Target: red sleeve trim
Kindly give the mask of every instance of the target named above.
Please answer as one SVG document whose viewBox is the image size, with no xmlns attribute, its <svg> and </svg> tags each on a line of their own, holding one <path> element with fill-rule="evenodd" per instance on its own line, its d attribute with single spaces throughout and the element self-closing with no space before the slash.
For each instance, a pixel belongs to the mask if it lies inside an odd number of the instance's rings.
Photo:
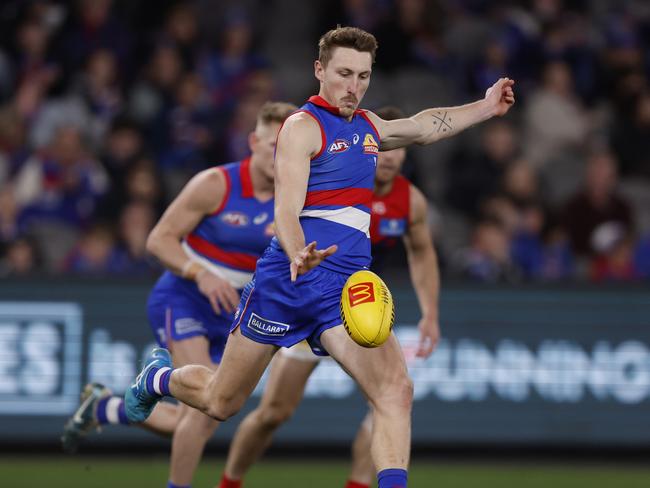
<svg viewBox="0 0 650 488">
<path fill-rule="evenodd" d="M 230 176 L 227 170 L 221 167 L 215 168 L 222 173 L 224 177 L 226 185 L 226 190 L 221 202 L 219 206 L 211 215 L 216 215 L 222 212 L 230 196 L 231 190 L 231 181 Z"/>
<path fill-rule="evenodd" d="M 320 129 L 321 135 L 321 147 L 317 154 L 312 157 L 311 160 L 318 158 L 324 151 L 326 146 L 326 135 L 323 127 L 320 121 L 314 114 L 307 110 L 302 109 L 297 111 L 293 113 L 305 113 L 311 116 L 318 124 Z"/>
<path fill-rule="evenodd" d="M 381 138 L 379 133 L 376 127 L 368 116 L 366 111 L 360 111 L 360 116 L 364 118 L 374 131 L 376 135 L 378 140 L 377 139 L 378 144 L 381 144 Z"/>
</svg>

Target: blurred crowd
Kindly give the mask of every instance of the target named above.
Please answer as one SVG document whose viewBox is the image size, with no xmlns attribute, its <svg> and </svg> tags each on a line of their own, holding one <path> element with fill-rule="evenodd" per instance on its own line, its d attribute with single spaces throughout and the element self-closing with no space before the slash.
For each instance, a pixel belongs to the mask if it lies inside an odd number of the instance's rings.
<svg viewBox="0 0 650 488">
<path fill-rule="evenodd" d="M 148 233 L 165 207 L 191 175 L 210 166 L 243 158 L 248 152 L 247 137 L 263 101 L 280 98 L 299 104 L 318 89 L 314 80 L 307 81 L 309 88 L 296 90 L 280 76 L 285 61 L 274 40 L 290 37 L 288 44 L 307 45 L 305 59 L 292 60 L 309 80 L 318 35 L 338 24 L 358 26 L 375 33 L 380 44 L 375 72 L 386 80 L 406 70 L 441 78 L 454 87 L 453 104 L 479 98 L 500 75 L 515 78 L 518 101 L 513 114 L 462 135 L 444 158 L 426 163 L 444 168 L 438 192 L 427 191 L 434 215 L 433 230 L 445 276 L 487 282 L 557 281 L 637 281 L 650 278 L 650 3 L 642 1 L 530 0 L 493 2 L 488 0 L 318 0 L 299 2 L 312 16 L 272 15 L 291 8 L 289 0 L 225 1 L 210 0 L 141 2 L 110 0 L 5 0 L 0 7 L 0 277 L 37 273 L 148 276 L 158 271 L 143 249 Z M 407 165 L 415 183 L 427 188 L 427 173 Z M 432 104 L 426 92 L 421 94 L 423 109 Z"/>
</svg>

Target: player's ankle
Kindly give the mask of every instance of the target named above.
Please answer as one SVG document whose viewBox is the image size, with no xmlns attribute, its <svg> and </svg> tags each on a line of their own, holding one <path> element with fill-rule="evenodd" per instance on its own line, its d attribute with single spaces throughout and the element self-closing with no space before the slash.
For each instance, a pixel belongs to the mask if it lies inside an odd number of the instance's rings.
<svg viewBox="0 0 650 488">
<path fill-rule="evenodd" d="M 407 472 L 405 469 L 395 468 L 391 469 L 385 469 L 379 472 L 377 476 L 378 480 L 378 488 L 407 488 Z"/>
<path fill-rule="evenodd" d="M 243 486 L 242 483 L 243 482 L 241 479 L 237 480 L 232 479 L 228 478 L 225 474 L 223 475 L 222 476 L 221 481 L 218 487 L 219 488 L 240 488 Z"/>
<path fill-rule="evenodd" d="M 118 424 L 127 425 L 129 422 L 125 412 L 124 401 L 122 397 L 114 396 L 106 396 L 98 401 L 94 413 L 95 419 L 99 425 L 114 424 Z"/>
<path fill-rule="evenodd" d="M 152 368 L 147 374 L 146 387 L 147 391 L 150 395 L 159 396 L 157 397 L 171 396 L 169 388 L 169 385 L 173 369 L 165 366 L 160 368 Z"/>
</svg>

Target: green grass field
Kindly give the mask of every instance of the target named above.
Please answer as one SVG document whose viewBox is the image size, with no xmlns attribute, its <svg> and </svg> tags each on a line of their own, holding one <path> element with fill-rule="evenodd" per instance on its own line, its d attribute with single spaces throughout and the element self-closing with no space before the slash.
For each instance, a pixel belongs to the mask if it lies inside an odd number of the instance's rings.
<svg viewBox="0 0 650 488">
<path fill-rule="evenodd" d="M 450 463 L 442 464 L 417 462 L 412 465 L 409 487 L 418 488 L 576 488 L 603 488 L 607 487 L 650 488 L 650 468 L 614 466 L 600 468 L 587 466 L 567 466 L 554 464 L 513 466 L 501 463 L 493 465 L 484 465 L 473 463 Z M 167 465 L 164 458 L 144 458 L 140 460 L 113 458 L 60 457 L 32 458 L 20 457 L 0 459 L 1 486 L 15 488 L 59 487 L 110 488 L 164 488 L 166 484 Z M 343 462 L 305 462 L 269 461 L 258 464 L 246 479 L 246 488 L 286 488 L 307 486 L 311 488 L 343 488 L 347 464 Z M 219 478 L 223 462 L 209 459 L 202 464 L 193 484 L 194 488 L 213 487 Z"/>
</svg>

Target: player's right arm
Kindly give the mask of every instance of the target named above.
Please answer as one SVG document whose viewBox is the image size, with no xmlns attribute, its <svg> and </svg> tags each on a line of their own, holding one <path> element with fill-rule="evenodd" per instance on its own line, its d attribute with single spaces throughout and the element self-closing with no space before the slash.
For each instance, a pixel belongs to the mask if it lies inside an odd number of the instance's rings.
<svg viewBox="0 0 650 488">
<path fill-rule="evenodd" d="M 322 143 L 320 127 L 313 117 L 303 112 L 300 112 L 288 117 L 279 133 L 276 147 L 275 168 L 275 205 L 274 216 L 276 235 L 290 262 L 291 280 L 295 281 L 297 276 L 305 273 L 322 262 L 322 260 L 336 251 L 336 246 L 331 246 L 325 250 L 317 250 L 315 241 L 306 246 L 304 233 L 299 221 L 299 217 L 304 205 L 307 190 L 311 158 L 320 152 Z"/>
<path fill-rule="evenodd" d="M 153 255 L 168 269 L 179 276 L 196 281 L 202 293 L 207 296 L 216 312 L 220 313 L 222 308 L 230 312 L 235 309 L 239 301 L 239 297 L 235 289 L 226 281 L 209 272 L 197 262 L 190 260 L 181 246 L 182 239 L 192 231 L 204 217 L 218 209 L 226 195 L 226 186 L 225 177 L 221 170 L 208 169 L 194 176 L 170 205 L 151 232 L 147 240 L 147 251 Z"/>
</svg>

